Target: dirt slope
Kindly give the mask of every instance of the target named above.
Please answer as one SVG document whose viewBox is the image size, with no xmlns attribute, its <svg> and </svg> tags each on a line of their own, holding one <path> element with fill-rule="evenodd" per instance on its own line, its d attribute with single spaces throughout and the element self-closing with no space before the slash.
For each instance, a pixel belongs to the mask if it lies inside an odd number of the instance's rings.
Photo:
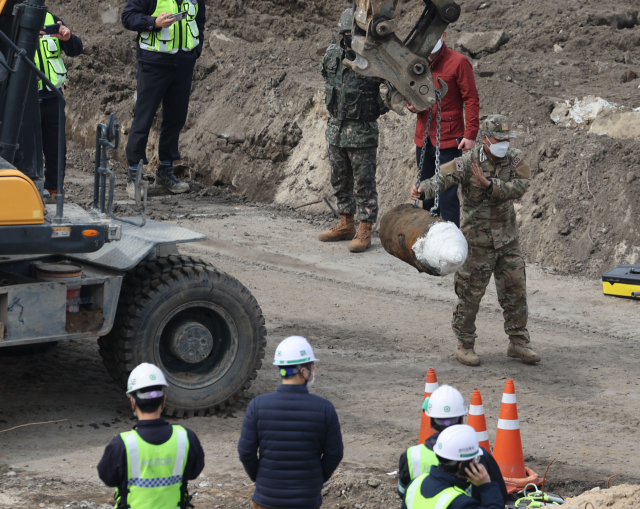
<svg viewBox="0 0 640 509">
<path fill-rule="evenodd" d="M 640 107 L 640 80 L 626 81 L 630 70 L 640 75 L 640 28 L 637 24 L 637 4 L 634 0 L 588 1 L 514 0 L 464 1 L 462 17 L 448 32 L 449 44 L 472 58 L 481 97 L 481 114 L 504 113 L 517 123 L 522 135 L 514 144 L 523 149 L 535 172 L 530 191 L 522 200 L 520 211 L 523 244 L 529 260 L 594 277 L 622 262 L 640 262 L 639 202 L 635 198 L 640 191 L 640 140 L 616 140 L 554 125 L 549 115 L 555 101 L 594 95 L 626 108 Z M 315 2 L 218 0 L 209 2 L 204 52 L 197 64 L 189 117 L 181 145 L 185 170 L 205 183 L 228 186 L 252 200 L 297 205 L 331 194 L 323 129 L 326 121 L 322 84 L 316 67 L 324 48 L 335 39 L 334 25 L 346 2 L 319 0 Z M 96 122 L 113 110 L 118 113 L 125 135 L 132 119 L 135 91 L 135 37 L 117 22 L 125 0 L 109 4 L 95 0 L 57 1 L 47 3 L 85 40 L 85 54 L 69 61 L 69 135 L 91 150 Z M 414 118 L 391 113 L 382 118 L 378 181 L 382 212 L 406 200 L 407 189 L 415 177 L 413 136 Z M 461 36 L 503 30 L 498 52 L 491 53 L 471 44 L 457 45 Z M 422 8 L 416 0 L 401 5 L 401 33 L 406 33 Z M 150 155 L 157 144 L 157 121 L 151 140 Z"/>
</svg>

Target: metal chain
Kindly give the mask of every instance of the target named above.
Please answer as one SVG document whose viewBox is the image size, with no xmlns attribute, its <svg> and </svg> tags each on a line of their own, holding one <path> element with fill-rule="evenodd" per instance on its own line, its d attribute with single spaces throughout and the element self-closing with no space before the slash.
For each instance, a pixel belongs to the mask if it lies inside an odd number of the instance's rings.
<svg viewBox="0 0 640 509">
<path fill-rule="evenodd" d="M 440 169 L 440 148 L 441 126 L 441 97 L 439 89 L 436 89 L 437 108 L 436 127 L 436 139 L 435 162 L 435 187 L 434 206 L 431 208 L 430 213 L 432 217 L 438 216 L 439 200 Z"/>
<path fill-rule="evenodd" d="M 432 118 L 433 109 L 430 108 L 428 116 L 425 127 L 425 131 L 423 139 L 423 144 L 421 149 L 421 153 L 420 160 L 418 167 L 418 173 L 417 178 L 416 189 L 419 189 L 421 181 L 421 175 L 425 157 L 427 145 L 427 141 L 429 137 L 429 131 Z M 414 208 L 417 208 L 419 200 L 415 200 L 414 204 Z"/>
<path fill-rule="evenodd" d="M 436 130 L 436 174 L 436 191 L 434 203 L 434 207 L 429 211 L 433 217 L 437 215 L 436 211 L 439 203 L 440 149 L 441 123 L 441 95 L 439 89 L 435 90 L 437 105 Z M 432 119 L 433 109 L 432 107 L 429 112 L 425 127 L 425 131 L 418 169 L 418 174 L 417 178 L 416 189 L 420 188 L 422 170 L 426 153 L 427 146 L 427 142 L 429 139 L 429 132 Z M 414 207 L 418 207 L 418 199 L 414 203 Z"/>
</svg>

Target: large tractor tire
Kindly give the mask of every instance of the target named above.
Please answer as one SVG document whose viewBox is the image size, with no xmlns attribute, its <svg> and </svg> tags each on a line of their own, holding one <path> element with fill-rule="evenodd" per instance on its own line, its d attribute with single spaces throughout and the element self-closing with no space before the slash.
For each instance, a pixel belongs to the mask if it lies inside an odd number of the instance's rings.
<svg viewBox="0 0 640 509">
<path fill-rule="evenodd" d="M 114 326 L 109 334 L 99 339 L 100 353 L 107 369 L 116 382 L 124 388 L 130 371 L 142 362 L 154 363 L 164 371 L 168 382 L 166 414 L 180 417 L 206 414 L 221 410 L 239 400 L 255 378 L 265 356 L 266 336 L 265 322 L 260 308 L 250 291 L 234 278 L 199 259 L 181 255 L 146 259 L 125 275 L 118 304 Z"/>
</svg>

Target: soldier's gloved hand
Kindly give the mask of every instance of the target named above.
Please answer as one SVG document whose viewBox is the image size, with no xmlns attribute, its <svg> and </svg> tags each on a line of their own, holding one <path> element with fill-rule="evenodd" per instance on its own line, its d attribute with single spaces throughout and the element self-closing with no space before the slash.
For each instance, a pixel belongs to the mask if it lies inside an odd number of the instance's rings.
<svg viewBox="0 0 640 509">
<path fill-rule="evenodd" d="M 411 201 L 412 200 L 421 200 L 424 194 L 424 191 L 422 187 L 416 188 L 415 184 L 411 189 L 410 194 Z"/>
<path fill-rule="evenodd" d="M 485 177 L 483 172 L 481 168 L 475 163 L 471 163 L 471 167 L 474 177 L 471 178 L 470 181 L 474 186 L 482 188 L 488 188 L 492 183 Z"/>
</svg>

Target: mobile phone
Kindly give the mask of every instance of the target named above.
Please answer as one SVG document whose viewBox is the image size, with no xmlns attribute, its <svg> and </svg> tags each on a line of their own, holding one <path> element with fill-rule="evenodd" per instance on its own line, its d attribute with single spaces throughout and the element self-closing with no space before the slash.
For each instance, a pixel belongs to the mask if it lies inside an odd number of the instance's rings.
<svg viewBox="0 0 640 509">
<path fill-rule="evenodd" d="M 188 11 L 185 10 L 175 14 L 173 14 L 167 17 L 167 19 L 171 19 L 177 21 L 183 20 L 183 19 L 187 18 Z"/>
<path fill-rule="evenodd" d="M 45 25 L 44 28 L 45 34 L 50 35 L 57 34 L 59 33 L 60 25 L 56 24 L 52 25 Z"/>
<path fill-rule="evenodd" d="M 473 463 L 479 463 L 479 456 L 477 456 L 472 459 L 461 463 L 458 471 L 458 475 L 465 477 L 468 475 L 465 469 L 471 467 L 469 466 Z"/>
</svg>

